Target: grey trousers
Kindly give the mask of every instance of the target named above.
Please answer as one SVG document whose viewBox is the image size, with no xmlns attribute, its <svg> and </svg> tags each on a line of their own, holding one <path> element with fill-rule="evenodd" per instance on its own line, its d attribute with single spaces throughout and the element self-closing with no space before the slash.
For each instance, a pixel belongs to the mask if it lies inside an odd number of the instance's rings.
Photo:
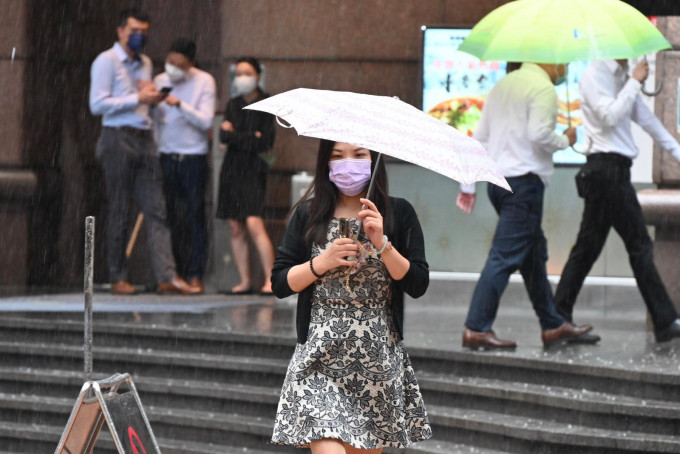
<svg viewBox="0 0 680 454">
<path fill-rule="evenodd" d="M 128 236 L 128 223 L 132 194 L 144 215 L 144 221 L 154 274 L 158 283 L 172 280 L 176 274 L 175 260 L 172 254 L 170 232 L 167 222 L 166 202 L 163 193 L 163 176 L 156 147 L 150 132 L 136 131 L 130 128 L 114 128 L 104 127 L 96 145 L 96 156 L 102 167 L 105 179 L 108 206 L 106 230 L 107 254 L 110 281 L 129 280 L 125 252 Z"/>
</svg>

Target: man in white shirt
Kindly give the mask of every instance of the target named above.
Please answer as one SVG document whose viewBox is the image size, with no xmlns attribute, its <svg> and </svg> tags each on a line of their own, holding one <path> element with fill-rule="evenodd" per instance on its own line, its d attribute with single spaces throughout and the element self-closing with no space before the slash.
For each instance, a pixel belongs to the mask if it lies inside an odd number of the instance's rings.
<svg viewBox="0 0 680 454">
<path fill-rule="evenodd" d="M 179 272 L 191 285 L 203 291 L 202 278 L 206 253 L 205 190 L 207 174 L 208 131 L 212 127 L 215 109 L 215 81 L 211 75 L 195 67 L 196 44 L 192 40 L 180 38 L 173 42 L 166 59 L 165 70 L 153 80 L 158 91 L 171 90 L 164 101 L 156 106 L 153 113 L 155 134 L 159 149 L 164 180 L 169 222 L 172 234 L 173 251 Z"/>
<path fill-rule="evenodd" d="M 680 320 L 653 262 L 653 247 L 630 175 L 632 160 L 639 154 L 631 134 L 631 121 L 637 122 L 663 149 L 671 152 L 676 159 L 680 159 L 680 146 L 643 102 L 640 97 L 641 85 L 648 76 L 648 66 L 646 61 L 639 62 L 629 79 L 626 60 L 594 61 L 584 72 L 580 84 L 583 117 L 590 150 L 585 164 L 576 178 L 579 195 L 584 198 L 585 206 L 582 220 L 576 243 L 571 251 L 555 294 L 558 310 L 567 320 L 571 320 L 574 305 L 585 278 L 602 249 L 612 226 L 624 242 L 637 283 L 654 325 L 656 342 L 665 342 L 680 336 Z"/>
<path fill-rule="evenodd" d="M 515 349 L 516 342 L 498 339 L 491 329 L 498 309 L 500 298 L 507 285 L 510 274 L 519 269 L 540 323 L 544 346 L 548 347 L 559 341 L 572 340 L 587 333 L 592 326 L 577 327 L 568 322 L 557 312 L 546 271 L 547 243 L 541 227 L 544 189 L 553 171 L 552 153 L 573 144 L 577 138 L 574 128 L 569 128 L 561 135 L 556 133 L 557 101 L 554 85 L 564 79 L 565 65 L 556 65 L 524 63 L 519 70 L 511 72 L 494 87 L 487 98 L 475 136 L 487 148 L 513 189 L 512 193 L 492 184 L 487 187 L 488 195 L 499 217 L 490 252 L 474 292 L 465 324 L 462 346 L 474 349 Z M 475 202 L 474 186 L 463 185 L 456 204 L 467 213 L 471 212 Z"/>
</svg>

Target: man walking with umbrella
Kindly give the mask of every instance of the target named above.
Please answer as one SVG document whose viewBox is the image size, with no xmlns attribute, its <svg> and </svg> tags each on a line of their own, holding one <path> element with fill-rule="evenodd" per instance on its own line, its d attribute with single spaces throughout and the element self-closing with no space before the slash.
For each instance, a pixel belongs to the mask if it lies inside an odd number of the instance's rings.
<svg viewBox="0 0 680 454">
<path fill-rule="evenodd" d="M 574 304 L 586 276 L 602 250 L 610 229 L 614 228 L 624 242 L 635 278 L 654 325 L 656 342 L 665 342 L 680 336 L 680 320 L 653 262 L 653 247 L 635 190 L 631 183 L 630 168 L 638 152 L 632 138 L 631 121 L 637 122 L 663 149 L 671 152 L 680 161 L 680 144 L 666 131 L 661 123 L 640 99 L 641 85 L 649 75 L 646 59 L 639 63 L 629 79 L 627 60 L 598 60 L 589 65 L 581 79 L 580 85 L 584 125 L 590 146 L 587 161 L 577 176 L 577 189 L 585 204 L 582 220 L 576 243 L 571 251 L 555 294 L 558 310 L 562 316 L 571 321 Z"/>
<path fill-rule="evenodd" d="M 512 189 L 512 193 L 493 185 L 488 185 L 488 195 L 499 217 L 490 252 L 472 298 L 463 336 L 463 346 L 474 349 L 515 349 L 516 342 L 499 339 L 491 329 L 497 312 L 501 296 L 509 280 L 510 274 L 519 269 L 541 326 L 543 345 L 548 347 L 558 342 L 578 338 L 592 329 L 589 325 L 578 327 L 568 322 L 557 312 L 546 271 L 547 251 L 546 239 L 541 228 L 544 189 L 553 171 L 552 153 L 576 143 L 575 128 L 569 128 L 561 135 L 555 133 L 557 102 L 554 86 L 564 80 L 566 65 L 524 63 L 520 69 L 509 74 L 494 87 L 488 96 L 475 137 L 486 146 Z M 475 200 L 474 186 L 462 185 L 457 201 L 458 207 L 468 214 L 473 210 Z"/>
</svg>

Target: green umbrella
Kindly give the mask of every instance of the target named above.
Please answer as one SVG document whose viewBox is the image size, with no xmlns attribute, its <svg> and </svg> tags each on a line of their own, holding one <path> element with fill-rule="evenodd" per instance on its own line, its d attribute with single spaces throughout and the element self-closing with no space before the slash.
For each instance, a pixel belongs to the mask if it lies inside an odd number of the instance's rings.
<svg viewBox="0 0 680 454">
<path fill-rule="evenodd" d="M 498 60 L 543 63 L 563 63 L 599 59 L 617 59 L 632 58 L 659 50 L 672 48 L 669 43 L 652 23 L 635 8 L 619 0 L 516 0 L 495 9 L 481 20 L 458 48 L 483 60 Z"/>
</svg>

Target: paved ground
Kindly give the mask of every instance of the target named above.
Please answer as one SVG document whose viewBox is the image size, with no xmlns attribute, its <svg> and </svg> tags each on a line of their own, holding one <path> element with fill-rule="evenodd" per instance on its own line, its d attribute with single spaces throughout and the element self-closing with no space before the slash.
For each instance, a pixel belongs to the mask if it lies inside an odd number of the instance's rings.
<svg viewBox="0 0 680 454">
<path fill-rule="evenodd" d="M 519 346 L 516 352 L 480 352 L 476 354 L 519 357 L 630 370 L 652 371 L 680 375 L 680 339 L 664 344 L 656 344 L 647 328 L 646 313 L 637 288 L 626 285 L 609 286 L 593 285 L 584 287 L 575 315 L 576 322 L 593 324 L 603 340 L 596 346 L 573 346 L 544 351 L 540 339 L 540 329 L 522 284 L 512 282 L 505 293 L 494 329 L 499 336 L 517 341 Z M 214 294 L 195 297 L 167 296 L 163 297 L 148 293 L 127 297 L 120 297 L 101 292 L 94 295 L 95 320 L 107 320 L 243 332 L 294 336 L 295 297 L 281 300 L 271 297 L 255 296 L 231 296 Z M 407 346 L 460 351 L 463 325 L 474 283 L 465 281 L 433 281 L 425 297 L 407 301 L 405 337 Z M 81 293 L 41 294 L 0 298 L 0 311 L 40 317 L 46 316 L 82 319 L 84 297 Z"/>
</svg>

